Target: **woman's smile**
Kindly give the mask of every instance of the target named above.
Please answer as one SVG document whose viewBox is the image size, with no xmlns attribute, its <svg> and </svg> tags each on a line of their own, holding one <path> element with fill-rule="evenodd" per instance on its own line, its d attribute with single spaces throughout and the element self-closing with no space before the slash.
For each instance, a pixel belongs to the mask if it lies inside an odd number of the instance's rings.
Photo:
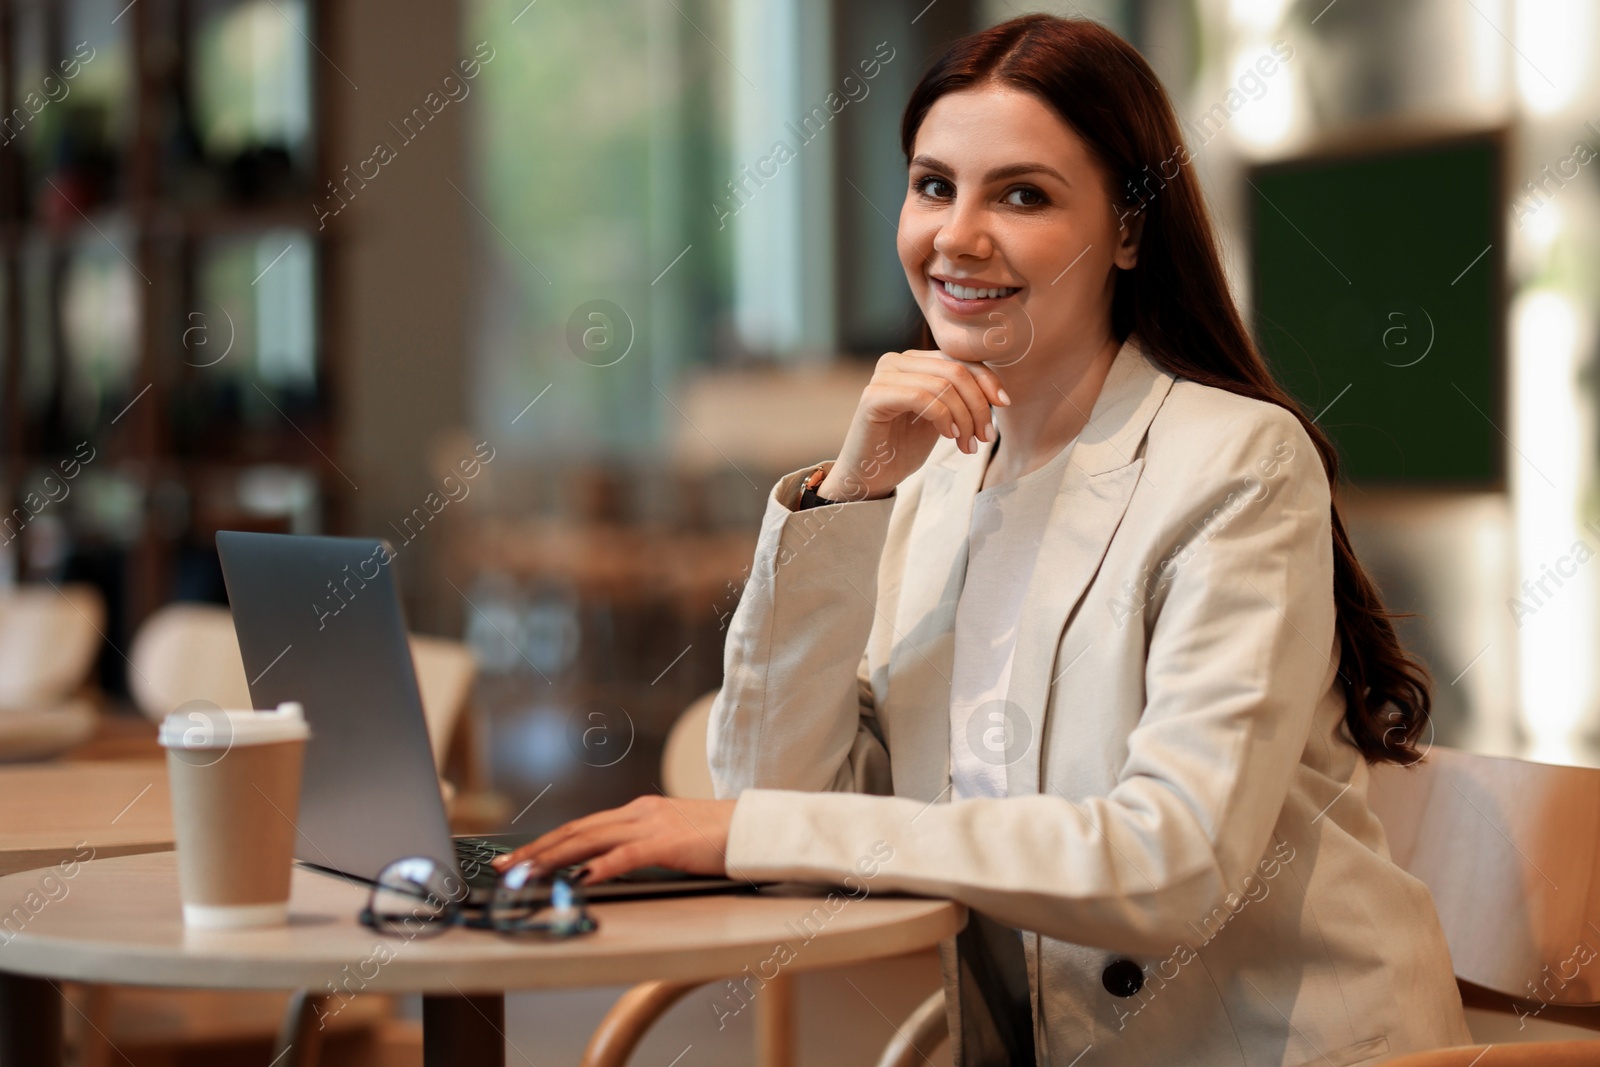
<svg viewBox="0 0 1600 1067">
<path fill-rule="evenodd" d="M 977 279 L 964 280 L 953 277 L 930 274 L 930 287 L 942 307 L 951 314 L 958 317 L 980 316 L 1012 299 L 1022 292 L 1022 287 L 1005 285 Z"/>
</svg>

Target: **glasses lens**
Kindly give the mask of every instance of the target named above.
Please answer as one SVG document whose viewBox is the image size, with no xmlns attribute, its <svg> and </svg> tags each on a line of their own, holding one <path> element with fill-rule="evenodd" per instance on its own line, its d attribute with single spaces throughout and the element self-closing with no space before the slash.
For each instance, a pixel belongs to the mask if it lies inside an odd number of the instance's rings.
<svg viewBox="0 0 1600 1067">
<path fill-rule="evenodd" d="M 501 876 L 488 907 L 488 917 L 495 926 L 519 924 L 528 920 L 541 907 L 547 888 L 534 875 L 534 867 L 525 861 L 508 868 Z"/>
<path fill-rule="evenodd" d="M 552 886 L 550 908 L 546 914 L 540 917 L 551 934 L 561 937 L 591 932 L 597 925 L 585 908 L 581 890 L 562 879 L 557 879 Z"/>
<path fill-rule="evenodd" d="M 466 889 L 453 873 L 434 860 L 426 857 L 407 857 L 389 864 L 380 874 L 363 918 L 369 925 L 386 933 L 408 936 L 427 936 L 441 932 L 450 925 L 458 913 Z"/>
<path fill-rule="evenodd" d="M 488 908 L 488 917 L 492 926 L 504 933 L 543 933 L 556 938 L 591 932 L 597 927 L 595 920 L 587 913 L 580 890 L 564 878 L 556 878 L 547 885 L 537 880 L 528 862 L 511 867 L 504 873 Z"/>
</svg>

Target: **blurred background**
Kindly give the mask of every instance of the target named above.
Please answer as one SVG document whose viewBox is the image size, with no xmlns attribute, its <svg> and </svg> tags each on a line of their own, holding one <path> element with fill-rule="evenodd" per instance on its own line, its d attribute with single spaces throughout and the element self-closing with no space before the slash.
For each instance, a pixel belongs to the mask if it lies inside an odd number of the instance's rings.
<svg viewBox="0 0 1600 1067">
<path fill-rule="evenodd" d="M 1600 153 L 1600 6 L 1590 0 L 1091 0 L 1078 5 L 966 0 L 0 0 L 0 583 L 13 604 L 44 591 L 93 628 L 71 695 L 91 711 L 58 747 L 81 759 L 156 753 L 136 660 L 141 633 L 175 605 L 225 604 L 213 534 L 232 529 L 388 537 L 395 546 L 411 629 L 465 645 L 476 667 L 451 752 L 460 826 L 495 829 L 535 809 L 541 823 L 659 788 L 662 748 L 679 712 L 720 683 L 722 641 L 775 477 L 832 456 L 877 356 L 912 344 L 918 322 L 893 246 L 906 172 L 896 131 L 911 86 L 948 41 L 1033 9 L 1100 19 L 1141 49 L 1172 95 L 1219 226 L 1236 295 L 1276 372 L 1337 440 L 1344 463 L 1343 507 L 1359 552 L 1436 681 L 1433 743 L 1599 766 L 1600 554 L 1595 377 Z M 0 675 L 25 676 L 55 636 L 0 610 Z"/>
</svg>

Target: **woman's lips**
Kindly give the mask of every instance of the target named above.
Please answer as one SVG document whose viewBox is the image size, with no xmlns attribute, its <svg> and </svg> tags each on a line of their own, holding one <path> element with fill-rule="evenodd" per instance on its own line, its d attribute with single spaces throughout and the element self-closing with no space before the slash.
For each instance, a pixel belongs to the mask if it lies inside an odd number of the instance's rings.
<svg viewBox="0 0 1600 1067">
<path fill-rule="evenodd" d="M 942 281 L 930 277 L 930 284 L 936 298 L 949 313 L 956 316 L 967 317 L 980 315 L 995 308 L 1019 295 L 1022 290 L 1019 288 L 1005 296 L 968 299 L 958 298 L 949 292 Z"/>
</svg>

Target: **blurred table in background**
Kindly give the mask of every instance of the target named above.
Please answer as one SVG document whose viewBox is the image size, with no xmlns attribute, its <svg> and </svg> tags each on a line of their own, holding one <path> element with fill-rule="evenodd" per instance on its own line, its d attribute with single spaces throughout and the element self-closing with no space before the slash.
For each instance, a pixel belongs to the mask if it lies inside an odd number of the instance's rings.
<svg viewBox="0 0 1600 1067">
<path fill-rule="evenodd" d="M 721 685 L 725 633 L 748 575 L 769 493 L 781 474 L 835 456 L 874 364 L 849 361 L 797 368 L 751 367 L 690 375 L 680 384 L 662 448 L 646 456 L 505 456 L 483 472 L 472 491 L 473 521 L 452 528 L 440 586 L 480 662 L 479 701 L 489 726 L 495 787 L 511 796 L 517 831 L 534 829 L 659 788 L 660 749 L 674 721 L 693 700 Z M 464 440 L 440 446 L 437 474 L 467 448 Z"/>
<path fill-rule="evenodd" d="M 0 811 L 7 813 L 4 828 L 0 830 L 0 875 L 43 868 L 75 861 L 169 850 L 174 847 L 165 763 L 154 760 L 65 762 L 0 768 Z"/>
<path fill-rule="evenodd" d="M 558 786 L 536 814 L 539 823 L 622 802 L 659 785 L 656 769 L 667 733 L 681 712 L 698 696 L 721 685 L 724 636 L 755 551 L 756 527 L 707 531 L 535 517 L 486 519 L 462 534 L 454 559 L 452 583 L 465 602 L 465 632 L 480 662 L 479 704 L 488 725 L 494 787 L 510 796 L 516 813 L 553 783 Z"/>
</svg>

